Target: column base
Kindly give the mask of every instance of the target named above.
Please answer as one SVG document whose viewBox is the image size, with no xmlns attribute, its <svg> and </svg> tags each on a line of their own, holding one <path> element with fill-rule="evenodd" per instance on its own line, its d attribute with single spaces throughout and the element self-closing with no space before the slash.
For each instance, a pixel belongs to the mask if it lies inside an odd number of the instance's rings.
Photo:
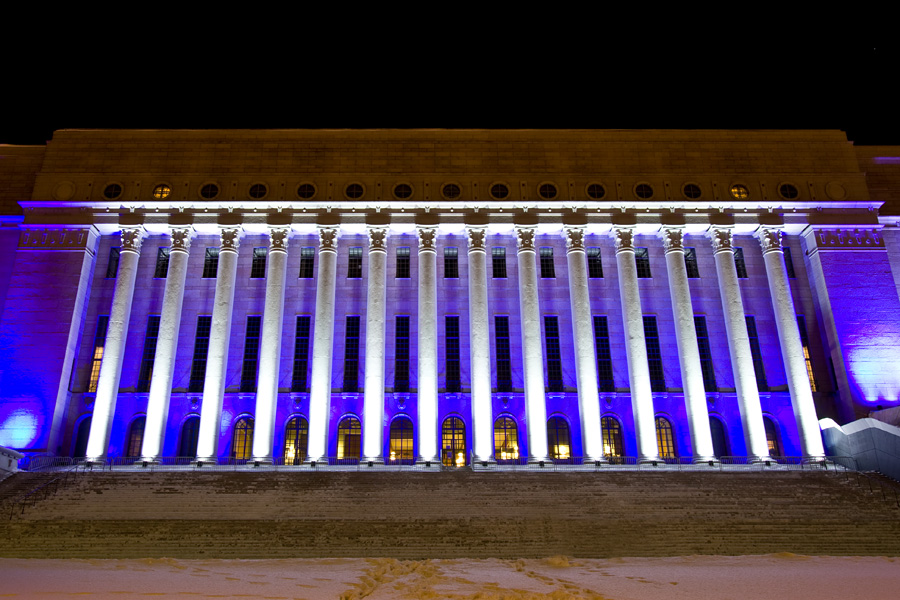
<svg viewBox="0 0 900 600">
<path fill-rule="evenodd" d="M 658 466 L 660 464 L 665 464 L 662 458 L 658 456 L 643 456 L 637 458 L 637 464 L 641 465 L 644 464 L 650 464 L 654 466 Z"/>
<path fill-rule="evenodd" d="M 379 466 L 393 466 L 397 465 L 402 464 L 399 460 L 394 462 L 385 461 L 383 457 L 379 456 L 375 456 L 373 457 L 365 457 L 360 459 L 360 465 L 366 468 L 376 468 Z"/>
<path fill-rule="evenodd" d="M 269 456 L 264 456 L 262 457 L 253 457 L 247 462 L 247 466 L 252 467 L 272 466 L 274 464 L 273 457 Z"/>
<path fill-rule="evenodd" d="M 217 457 L 198 457 L 190 462 L 191 466 L 198 468 L 202 468 L 205 466 L 215 466 L 219 463 Z"/>
<path fill-rule="evenodd" d="M 140 463 L 145 467 L 152 465 L 157 465 L 161 464 L 160 457 L 156 456 L 152 457 L 142 457 L 135 462 Z"/>
<path fill-rule="evenodd" d="M 706 463 L 711 466 L 720 464 L 719 459 L 714 456 L 705 457 L 703 456 L 695 456 L 692 460 L 692 464 L 696 465 Z"/>
<path fill-rule="evenodd" d="M 428 458 L 420 457 L 415 460 L 415 465 L 425 468 L 440 470 L 442 466 L 442 461 L 438 457 L 432 458 Z"/>
<path fill-rule="evenodd" d="M 827 459 L 827 457 L 823 455 L 811 455 L 809 456 L 803 456 L 801 460 L 802 464 L 817 464 L 824 463 Z"/>
<path fill-rule="evenodd" d="M 770 456 L 766 455 L 767 456 L 748 456 L 748 464 L 756 464 L 765 463 L 767 467 L 770 463 L 778 463 L 775 459 Z"/>
<path fill-rule="evenodd" d="M 553 465 L 553 460 L 549 456 L 545 457 L 529 457 L 526 464 L 532 465 L 536 465 L 541 468 Z"/>
</svg>

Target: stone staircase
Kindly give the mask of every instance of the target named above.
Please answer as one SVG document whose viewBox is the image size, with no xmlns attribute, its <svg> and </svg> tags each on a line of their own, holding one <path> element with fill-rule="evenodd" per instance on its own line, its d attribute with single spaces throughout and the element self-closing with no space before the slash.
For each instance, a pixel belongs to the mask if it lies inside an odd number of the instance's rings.
<svg viewBox="0 0 900 600">
<path fill-rule="evenodd" d="M 560 554 L 585 557 L 764 554 L 778 552 L 819 555 L 900 555 L 900 511 L 841 475 L 808 472 L 726 473 L 719 472 L 479 473 L 464 470 L 440 473 L 226 472 L 91 473 L 8 521 L 8 512 L 0 514 L 0 557 L 140 558 L 145 557 L 213 558 L 357 557 L 429 558 L 538 557 Z M 20 488 L 41 475 L 21 473 L 0 484 L 0 499 L 13 486 Z"/>
</svg>

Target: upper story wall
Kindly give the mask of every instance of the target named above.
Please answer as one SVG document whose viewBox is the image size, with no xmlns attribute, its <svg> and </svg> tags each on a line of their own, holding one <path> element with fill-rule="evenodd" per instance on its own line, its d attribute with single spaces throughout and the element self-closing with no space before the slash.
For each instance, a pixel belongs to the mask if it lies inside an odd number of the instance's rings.
<svg viewBox="0 0 900 600">
<path fill-rule="evenodd" d="M 31 199 L 37 174 L 41 169 L 46 149 L 42 146 L 22 146 L 0 145 L 0 216 L 20 216 L 23 212 L 17 202 Z"/>
</svg>

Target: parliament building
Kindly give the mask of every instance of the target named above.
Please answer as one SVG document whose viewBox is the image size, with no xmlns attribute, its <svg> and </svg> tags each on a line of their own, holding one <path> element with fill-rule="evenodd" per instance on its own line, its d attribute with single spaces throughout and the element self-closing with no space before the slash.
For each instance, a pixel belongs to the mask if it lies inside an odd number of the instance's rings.
<svg viewBox="0 0 900 600">
<path fill-rule="evenodd" d="M 0 146 L 0 370 L 0 444 L 25 454 L 187 464 L 202 463 L 432 465 L 566 463 L 705 463 L 727 456 L 756 461 L 824 457 L 819 418 L 845 423 L 900 402 L 900 147 L 854 146 L 841 131 L 509 130 L 62 130 L 45 146 Z"/>
</svg>

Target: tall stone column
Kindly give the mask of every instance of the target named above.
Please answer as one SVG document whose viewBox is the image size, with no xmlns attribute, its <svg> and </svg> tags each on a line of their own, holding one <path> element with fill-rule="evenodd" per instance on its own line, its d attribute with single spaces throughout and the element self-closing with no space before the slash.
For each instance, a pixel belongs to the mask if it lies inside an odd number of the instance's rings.
<svg viewBox="0 0 900 600">
<path fill-rule="evenodd" d="M 88 461 L 103 460 L 107 455 L 111 428 L 116 405 L 126 340 L 127 336 L 140 251 L 145 232 L 142 226 L 136 227 L 123 227 L 121 231 L 121 246 L 118 270 L 110 314 L 104 351 L 98 381 L 86 454 Z"/>
<path fill-rule="evenodd" d="M 755 234 L 761 244 L 776 322 L 780 346 L 783 358 L 792 404 L 800 435 L 801 449 L 804 458 L 816 460 L 824 458 L 824 450 L 814 402 L 809 381 L 803 349 L 784 259 L 780 229 L 772 227 L 760 227 Z"/>
<path fill-rule="evenodd" d="M 197 453 L 197 462 L 216 462 L 218 454 L 218 445 L 221 429 L 221 418 L 224 395 L 235 292 L 239 242 L 243 229 L 239 226 L 222 226 L 220 232 L 220 243 L 215 294 L 203 391 Z"/>
<path fill-rule="evenodd" d="M 615 242 L 620 298 L 626 337 L 626 353 L 633 413 L 635 424 L 639 462 L 659 461 L 652 392 L 646 346 L 633 240 L 633 227 L 615 227 L 612 232 Z"/>
<path fill-rule="evenodd" d="M 172 226 L 169 230 L 171 241 L 169 261 L 160 320 L 159 331 L 151 378 L 145 428 L 141 450 L 142 460 L 150 462 L 157 461 L 162 454 L 165 432 L 169 409 L 181 317 L 190 246 L 194 227 L 186 226 Z"/>
<path fill-rule="evenodd" d="M 418 382 L 417 390 L 419 429 L 419 461 L 440 461 L 439 447 L 438 406 L 438 357 L 437 353 L 438 337 L 437 317 L 436 252 L 435 246 L 437 235 L 437 228 L 421 226 L 417 228 L 419 245 L 418 254 Z"/>
<path fill-rule="evenodd" d="M 381 460 L 383 454 L 385 386 L 386 271 L 386 243 L 388 235 L 388 228 L 384 226 L 368 226 L 369 243 L 367 284 L 366 333 L 365 347 L 363 456 L 368 460 Z"/>
<path fill-rule="evenodd" d="M 587 272 L 587 264 L 584 246 L 584 237 L 585 231 L 583 227 L 566 227 L 567 255 L 570 299 L 572 318 L 577 386 L 583 445 L 584 460 L 596 461 L 603 460 L 603 446 L 597 375 L 596 350 L 594 341 Z"/>
<path fill-rule="evenodd" d="M 319 226 L 319 248 L 313 347 L 312 376 L 310 391 L 309 420 L 309 459 L 313 461 L 327 457 L 327 446 L 330 411 L 335 307 L 338 228 L 329 226 Z"/>
<path fill-rule="evenodd" d="M 535 227 L 516 227 L 519 297 L 522 339 L 524 386 L 529 458 L 530 462 L 548 460 L 548 449 L 544 376 L 544 364 L 535 249 L 534 244 L 536 232 Z"/>
<path fill-rule="evenodd" d="M 483 461 L 491 460 L 494 451 L 491 382 L 490 334 L 487 289 L 487 274 L 485 240 L 487 231 L 484 227 L 467 227 L 468 247 L 469 324 L 470 340 L 471 399 L 473 427 L 474 460 Z"/>
<path fill-rule="evenodd" d="M 709 418 L 690 292 L 683 245 L 683 232 L 681 227 L 663 227 L 658 234 L 664 244 L 670 294 L 676 329 L 676 339 L 694 462 L 704 462 L 715 459 L 709 422 Z"/>
<path fill-rule="evenodd" d="M 263 463 L 272 463 L 273 457 L 275 419 L 277 411 L 278 390 L 284 316 L 285 290 L 290 228 L 286 226 L 269 226 L 269 246 L 267 261 L 265 304 L 262 327 L 259 365 L 252 455 L 254 460 Z"/>
<path fill-rule="evenodd" d="M 725 227 L 711 227 L 708 232 L 713 247 L 720 293 L 722 302 L 735 385 L 747 449 L 748 457 L 754 460 L 766 460 L 769 456 L 761 407 L 740 288 L 734 261 L 734 251 L 732 245 L 732 229 Z"/>
</svg>

